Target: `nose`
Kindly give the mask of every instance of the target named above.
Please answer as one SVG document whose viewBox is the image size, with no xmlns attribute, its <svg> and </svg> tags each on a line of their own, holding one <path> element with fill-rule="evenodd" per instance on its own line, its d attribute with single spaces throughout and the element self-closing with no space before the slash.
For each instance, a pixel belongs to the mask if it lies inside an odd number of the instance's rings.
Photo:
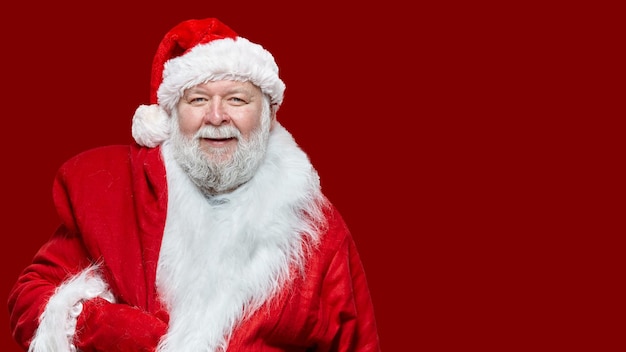
<svg viewBox="0 0 626 352">
<path fill-rule="evenodd" d="M 227 123 L 230 119 L 226 108 L 225 107 L 226 102 L 225 102 L 220 99 L 212 99 L 208 105 L 207 103 L 207 109 L 205 113 L 203 121 L 205 124 L 209 124 L 217 126 Z"/>
</svg>

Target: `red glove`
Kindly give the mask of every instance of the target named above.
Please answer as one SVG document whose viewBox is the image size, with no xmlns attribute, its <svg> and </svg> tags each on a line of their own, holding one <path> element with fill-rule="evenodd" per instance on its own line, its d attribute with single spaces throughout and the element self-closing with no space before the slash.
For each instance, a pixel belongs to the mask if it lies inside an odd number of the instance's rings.
<svg viewBox="0 0 626 352">
<path fill-rule="evenodd" d="M 113 351 L 120 352 L 154 352 L 160 339 L 167 331 L 167 323 L 163 320 L 138 308 L 123 304 L 117 304 L 111 303 L 101 298 L 94 298 L 83 303 L 83 309 L 77 319 L 76 331 L 74 340 L 75 346 L 83 352 Z"/>
</svg>

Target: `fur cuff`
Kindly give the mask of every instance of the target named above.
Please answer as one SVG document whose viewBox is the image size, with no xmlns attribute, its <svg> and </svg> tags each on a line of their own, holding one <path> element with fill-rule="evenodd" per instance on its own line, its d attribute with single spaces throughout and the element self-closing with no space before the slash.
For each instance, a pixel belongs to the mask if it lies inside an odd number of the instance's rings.
<svg viewBox="0 0 626 352">
<path fill-rule="evenodd" d="M 82 312 L 82 301 L 97 297 L 101 297 L 110 302 L 114 302 L 114 298 L 106 283 L 99 274 L 97 266 L 92 266 L 72 277 L 59 286 L 49 300 L 39 320 L 39 326 L 30 344 L 29 352 L 45 352 L 56 351 L 60 352 L 71 351 L 76 351 L 76 347 L 72 343 L 78 315 Z"/>
<path fill-rule="evenodd" d="M 159 105 L 153 104 L 151 105 L 141 105 L 137 108 L 132 121 L 132 136 L 139 145 L 151 148 L 155 147 L 165 141 L 169 136 L 170 125 L 168 114 Z"/>
</svg>

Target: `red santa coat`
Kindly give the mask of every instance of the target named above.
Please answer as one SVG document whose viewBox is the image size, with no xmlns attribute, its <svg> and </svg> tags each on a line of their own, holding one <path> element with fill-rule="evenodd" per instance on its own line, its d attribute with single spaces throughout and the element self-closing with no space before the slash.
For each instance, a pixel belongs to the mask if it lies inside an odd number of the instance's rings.
<svg viewBox="0 0 626 352">
<path fill-rule="evenodd" d="M 46 332 L 47 327 L 40 323 L 43 317 L 51 316 L 53 298 L 67 282 L 97 263 L 104 281 L 117 302 L 132 305 L 153 313 L 164 308 L 156 283 L 157 269 L 167 215 L 168 186 L 161 148 L 146 148 L 132 145 L 103 147 L 82 153 L 65 163 L 59 171 L 53 187 L 53 196 L 62 224 L 51 238 L 37 253 L 32 263 L 22 273 L 10 293 L 9 301 L 10 321 L 15 340 L 26 350 L 36 334 L 49 335 L 59 334 L 59 330 Z M 380 351 L 373 308 L 362 265 L 354 242 L 341 216 L 330 203 L 323 210 L 327 224 L 313 249 L 305 252 L 303 271 L 293 270 L 289 280 L 281 283 L 281 289 L 248 316 L 241 317 L 229 332 L 228 351 L 361 351 Z M 54 336 L 61 341 L 64 336 Z"/>
</svg>

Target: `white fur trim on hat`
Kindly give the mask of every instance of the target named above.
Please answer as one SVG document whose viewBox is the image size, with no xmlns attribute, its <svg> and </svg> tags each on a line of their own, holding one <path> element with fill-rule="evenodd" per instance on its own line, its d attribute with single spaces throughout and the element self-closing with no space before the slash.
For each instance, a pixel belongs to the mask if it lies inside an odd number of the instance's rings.
<svg viewBox="0 0 626 352">
<path fill-rule="evenodd" d="M 260 45 L 253 43 L 242 37 L 238 37 L 234 40 L 229 37 L 197 45 L 184 55 L 171 59 L 164 64 L 163 80 L 158 89 L 157 93 L 159 105 L 169 112 L 173 110 L 185 90 L 201 83 L 217 80 L 228 80 L 249 81 L 257 86 L 270 97 L 272 104 L 281 105 L 283 98 L 285 85 L 278 75 L 278 67 L 272 55 Z"/>
<path fill-rule="evenodd" d="M 137 108 L 132 120 L 132 135 L 136 142 L 140 145 L 152 148 L 157 146 L 168 138 L 170 131 L 169 116 L 159 105 L 153 104 L 151 105 L 141 105 Z"/>
</svg>

